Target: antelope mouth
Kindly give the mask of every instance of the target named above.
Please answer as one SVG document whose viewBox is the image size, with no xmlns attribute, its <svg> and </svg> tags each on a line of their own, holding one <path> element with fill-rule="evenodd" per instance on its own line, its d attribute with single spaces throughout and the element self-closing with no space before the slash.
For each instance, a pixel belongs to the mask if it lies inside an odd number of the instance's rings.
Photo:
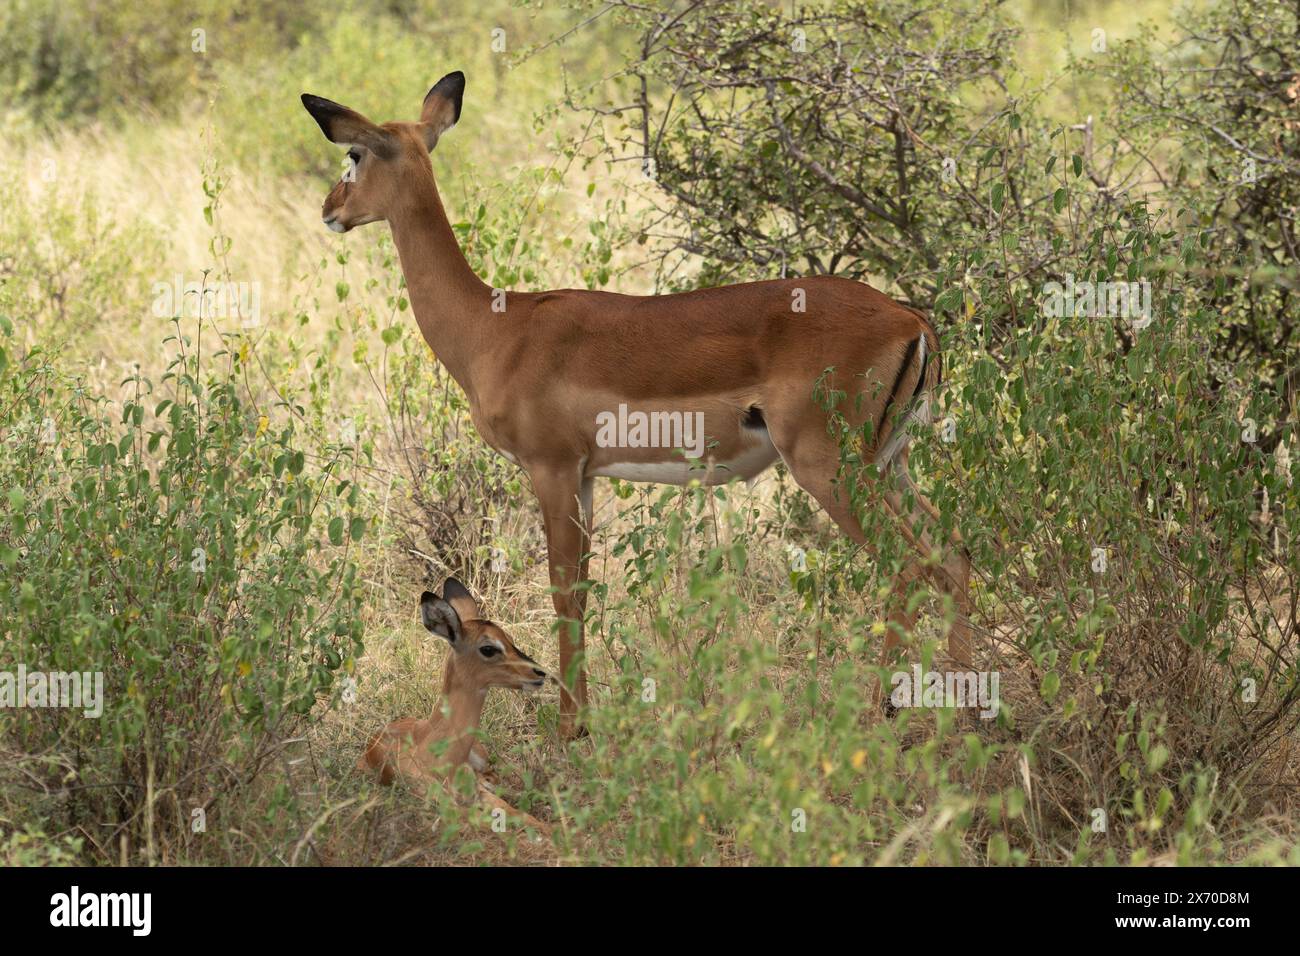
<svg viewBox="0 0 1300 956">
<path fill-rule="evenodd" d="M 342 233 L 346 231 L 346 228 L 336 217 L 332 216 L 327 218 L 322 218 L 322 222 L 331 230 L 338 233 Z"/>
</svg>

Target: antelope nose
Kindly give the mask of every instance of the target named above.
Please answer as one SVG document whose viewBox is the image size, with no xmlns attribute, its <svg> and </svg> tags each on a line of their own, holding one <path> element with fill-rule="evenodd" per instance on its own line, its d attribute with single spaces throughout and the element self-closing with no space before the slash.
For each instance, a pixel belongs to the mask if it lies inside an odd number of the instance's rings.
<svg viewBox="0 0 1300 956">
<path fill-rule="evenodd" d="M 538 668 L 533 668 L 534 674 L 539 677 L 545 677 L 547 673 L 543 670 Z"/>
</svg>

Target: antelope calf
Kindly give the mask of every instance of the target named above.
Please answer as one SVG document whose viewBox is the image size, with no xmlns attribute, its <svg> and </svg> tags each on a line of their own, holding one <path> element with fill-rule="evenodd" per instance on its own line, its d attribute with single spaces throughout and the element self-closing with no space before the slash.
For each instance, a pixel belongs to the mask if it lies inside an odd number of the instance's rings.
<svg viewBox="0 0 1300 956">
<path fill-rule="evenodd" d="M 544 686 L 548 674 L 516 646 L 504 629 L 481 616 L 479 605 L 468 590 L 454 577 L 444 583 L 442 597 L 426 590 L 420 598 L 420 617 L 425 628 L 447 641 L 449 648 L 443 673 L 442 696 L 427 719 L 405 718 L 395 721 L 374 736 L 357 764 L 358 769 L 378 771 L 380 783 L 390 785 L 396 777 L 420 788 L 447 782 L 460 766 L 467 765 L 477 774 L 479 800 L 544 833 L 545 825 L 505 803 L 483 785 L 482 776 L 487 768 L 487 753 L 476 735 L 489 688 L 502 687 L 532 693 Z"/>
<path fill-rule="evenodd" d="M 465 76 L 453 71 L 426 93 L 418 121 L 377 124 L 343 105 L 305 93 L 301 101 L 329 140 L 348 148 L 349 170 L 327 195 L 321 212 L 324 225 L 339 234 L 372 222 L 387 221 L 400 259 L 415 320 L 430 348 L 466 394 L 474 425 L 485 442 L 528 473 L 544 521 L 554 605 L 560 621 L 561 728 L 567 736 L 579 733 L 578 712 L 586 703 L 583 631 L 595 478 L 680 484 L 754 478 L 779 460 L 853 542 L 872 546 L 840 481 L 840 446 L 815 392 L 830 368 L 825 392 L 842 396 L 834 411 L 871 436 L 861 458 L 875 464 L 887 483 L 864 471 L 858 478 L 898 520 L 914 556 L 897 579 L 884 650 L 887 659 L 913 620 L 906 607 L 909 582 L 924 575 L 953 599 L 960 613 L 949 637 L 949 654 L 966 670 L 971 655 L 969 562 L 958 538 L 944 534 L 934 508 L 913 485 L 907 466 L 908 428 L 929 418 L 929 394 L 940 381 L 939 339 L 927 317 L 861 282 L 829 274 L 755 282 L 664 295 L 640 296 L 572 289 L 525 293 L 490 288 L 466 262 L 439 196 L 429 154 L 461 117 Z M 700 472 L 671 442 L 608 441 L 601 424 L 622 412 L 701 423 L 712 467 Z M 927 560 L 935 547 L 943 554 L 937 565 Z"/>
</svg>

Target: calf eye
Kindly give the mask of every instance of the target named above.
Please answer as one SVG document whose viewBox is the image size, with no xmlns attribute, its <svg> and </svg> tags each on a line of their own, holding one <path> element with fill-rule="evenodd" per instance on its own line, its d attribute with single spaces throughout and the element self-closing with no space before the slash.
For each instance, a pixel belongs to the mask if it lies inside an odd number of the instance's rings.
<svg viewBox="0 0 1300 956">
<path fill-rule="evenodd" d="M 481 655 L 486 658 L 490 658 L 501 653 L 500 649 L 491 645 L 484 645 L 480 650 Z"/>
</svg>

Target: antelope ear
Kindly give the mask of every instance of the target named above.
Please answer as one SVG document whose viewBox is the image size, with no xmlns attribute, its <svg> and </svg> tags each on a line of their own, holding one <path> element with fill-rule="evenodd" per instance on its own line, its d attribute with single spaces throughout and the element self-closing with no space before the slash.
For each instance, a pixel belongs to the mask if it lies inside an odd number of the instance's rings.
<svg viewBox="0 0 1300 956">
<path fill-rule="evenodd" d="M 324 98 L 305 93 L 300 96 L 304 107 L 315 120 L 328 140 L 339 145 L 359 145 L 384 158 L 390 157 L 395 151 L 392 136 L 360 114 L 344 106 Z"/>
<path fill-rule="evenodd" d="M 442 134 L 455 125 L 460 116 L 466 76 L 459 70 L 446 75 L 431 88 L 425 98 L 421 115 L 420 126 L 428 149 L 432 151 Z"/>
<path fill-rule="evenodd" d="M 461 619 L 452 605 L 431 592 L 425 591 L 420 599 L 420 614 L 423 625 L 431 632 L 445 639 L 454 647 L 463 639 Z"/>
<path fill-rule="evenodd" d="M 482 619 L 480 609 L 471 592 L 454 577 L 447 579 L 443 586 L 443 597 L 455 610 L 462 621 Z"/>
</svg>

